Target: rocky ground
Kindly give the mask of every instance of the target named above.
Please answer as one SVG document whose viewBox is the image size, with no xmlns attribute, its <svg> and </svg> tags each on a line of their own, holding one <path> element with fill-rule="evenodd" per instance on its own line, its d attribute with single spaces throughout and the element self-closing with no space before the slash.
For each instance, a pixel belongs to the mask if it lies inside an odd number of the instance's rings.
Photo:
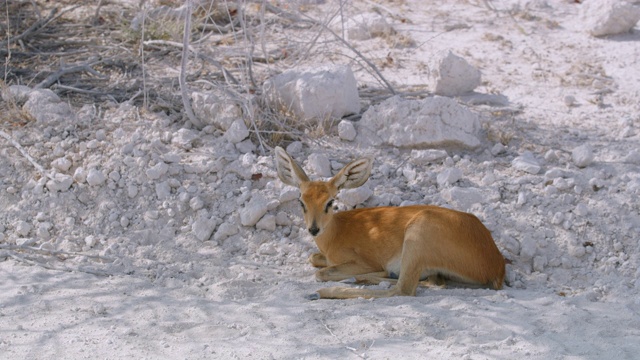
<svg viewBox="0 0 640 360">
<path fill-rule="evenodd" d="M 45 41 L 36 37 L 12 48 L 12 70 L 5 78 L 0 131 L 0 351 L 8 358 L 398 358 L 432 358 L 633 359 L 640 350 L 640 242 L 640 91 L 638 6 L 622 1 L 547 2 L 543 1 L 473 2 L 361 1 L 339 7 L 335 2 L 261 3 L 241 3 L 241 11 L 255 28 L 206 35 L 202 23 L 194 23 L 194 45 L 205 55 L 190 58 L 187 76 L 195 120 L 190 121 L 179 94 L 181 27 L 146 45 L 144 64 L 136 42 L 129 42 L 141 13 L 135 4 L 114 1 L 99 8 L 65 3 L 60 20 L 68 24 L 125 20 L 125 28 L 111 27 L 107 39 L 123 39 L 118 48 L 110 43 L 100 49 L 133 61 L 137 66 L 90 63 L 77 78 L 62 74 L 50 84 L 43 68 L 28 82 L 19 76 L 22 65 L 45 66 L 20 54 Z M 316 249 L 302 222 L 297 191 L 276 179 L 272 147 L 281 144 L 315 177 L 326 177 L 356 157 L 374 158 L 372 177 L 361 189 L 340 193 L 340 207 L 428 203 L 475 213 L 488 227 L 507 260 L 507 286 L 499 291 L 460 288 L 420 289 L 415 298 L 306 301 L 304 296 L 327 284 L 316 283 L 306 257 Z M 283 110 L 268 99 L 266 82 L 287 69 L 318 69 L 320 65 L 349 65 L 338 87 L 345 95 L 326 97 L 320 102 L 344 115 L 356 112 L 346 119 L 304 119 L 311 110 L 303 98 L 285 98 L 302 105 Z M 442 64 L 453 64 L 451 54 L 465 62 L 462 82 L 444 80 Z M 150 28 L 158 12 L 166 20 L 179 5 L 168 3 L 166 10 L 156 3 L 144 13 Z M 246 69 L 247 34 L 252 34 L 257 48 L 251 73 Z M 312 96 L 331 95 L 322 86 L 314 82 Z M 220 67 L 203 59 L 215 55 Z M 235 7 L 226 13 L 231 19 L 239 13 Z M 356 16 L 368 13 L 377 23 Z M 610 34 L 629 22 L 622 33 Z"/>
</svg>

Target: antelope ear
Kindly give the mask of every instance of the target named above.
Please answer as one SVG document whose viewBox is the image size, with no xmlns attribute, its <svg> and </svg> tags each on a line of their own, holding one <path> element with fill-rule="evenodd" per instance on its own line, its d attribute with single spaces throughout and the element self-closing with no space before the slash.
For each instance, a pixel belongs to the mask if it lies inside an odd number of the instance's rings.
<svg viewBox="0 0 640 360">
<path fill-rule="evenodd" d="M 302 183 L 310 181 L 308 177 L 304 171 L 291 157 L 285 150 L 280 147 L 275 147 L 275 158 L 276 168 L 278 176 L 282 182 L 288 185 L 294 186 L 299 188 Z"/>
<path fill-rule="evenodd" d="M 364 184 L 368 179 L 370 175 L 372 167 L 372 161 L 366 158 L 362 158 L 354 161 L 348 164 L 335 175 L 329 182 L 339 190 L 343 188 L 355 188 Z"/>
</svg>

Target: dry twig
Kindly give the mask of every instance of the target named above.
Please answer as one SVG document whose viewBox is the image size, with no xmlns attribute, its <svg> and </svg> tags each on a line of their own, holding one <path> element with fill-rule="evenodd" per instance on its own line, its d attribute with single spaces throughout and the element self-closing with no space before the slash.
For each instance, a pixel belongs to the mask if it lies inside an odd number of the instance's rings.
<svg viewBox="0 0 640 360">
<path fill-rule="evenodd" d="M 183 37 L 183 43 L 181 65 L 181 69 L 179 78 L 179 82 L 184 110 L 191 123 L 197 128 L 202 129 L 204 125 L 195 115 L 191 106 L 188 91 L 188 86 L 186 83 L 186 72 L 189 49 L 189 45 L 191 29 L 192 5 L 191 0 L 187 0 L 187 4 L 185 18 L 185 23 Z"/>
<path fill-rule="evenodd" d="M 14 146 L 42 175 L 54 181 L 54 177 L 49 173 L 31 157 L 25 149 L 8 134 L 1 130 L 0 131 L 0 136 L 4 138 Z"/>
<path fill-rule="evenodd" d="M 47 88 L 60 79 L 62 76 L 73 73 L 80 72 L 87 72 L 104 79 L 104 76 L 91 67 L 95 65 L 104 62 L 103 60 L 97 60 L 93 59 L 83 64 L 68 67 L 64 67 L 57 71 L 51 74 L 33 88 L 38 89 Z"/>
</svg>

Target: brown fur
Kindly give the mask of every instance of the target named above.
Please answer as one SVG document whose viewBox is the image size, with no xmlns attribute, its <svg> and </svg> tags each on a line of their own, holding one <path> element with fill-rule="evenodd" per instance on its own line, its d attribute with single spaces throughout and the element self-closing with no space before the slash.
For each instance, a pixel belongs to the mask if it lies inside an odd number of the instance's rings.
<svg viewBox="0 0 640 360">
<path fill-rule="evenodd" d="M 316 274 L 318 281 L 338 281 L 353 278 L 358 282 L 375 284 L 385 280 L 396 284 L 388 290 L 381 290 L 335 287 L 320 289 L 316 298 L 331 298 L 384 297 L 398 295 L 414 295 L 421 279 L 446 278 L 467 284 L 484 286 L 495 289 L 502 288 L 505 272 L 505 261 L 488 230 L 475 215 L 439 207 L 426 205 L 367 208 L 334 213 L 332 208 L 325 212 L 328 203 L 342 187 L 357 187 L 366 182 L 370 172 L 370 161 L 363 159 L 350 163 L 328 182 L 310 181 L 304 172 L 281 148 L 277 152 L 278 173 L 284 182 L 300 187 L 304 210 L 304 220 L 310 230 L 315 226 L 319 231 L 314 238 L 320 252 L 312 255 L 309 259 L 313 266 L 320 267 Z M 399 276 L 397 282 L 388 276 L 398 272 Z"/>
</svg>

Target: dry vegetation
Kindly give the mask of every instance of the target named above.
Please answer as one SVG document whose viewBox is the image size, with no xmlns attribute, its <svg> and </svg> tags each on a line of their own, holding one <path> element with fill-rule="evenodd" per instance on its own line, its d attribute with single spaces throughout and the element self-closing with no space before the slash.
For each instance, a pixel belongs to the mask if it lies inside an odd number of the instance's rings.
<svg viewBox="0 0 640 360">
<path fill-rule="evenodd" d="M 260 104 L 261 85 L 268 78 L 286 69 L 303 65 L 308 60 L 332 62 L 348 59 L 356 70 L 365 69 L 381 84 L 377 89 L 370 86 L 361 95 L 370 104 L 397 92 L 378 70 L 374 61 L 368 59 L 340 35 L 331 30 L 327 24 L 342 14 L 344 4 L 338 6 L 330 16 L 315 15 L 311 6 L 297 6 L 290 2 L 202 0 L 185 3 L 181 1 L 129 2 L 122 0 L 103 0 L 89 3 L 84 1 L 4 0 L 0 5 L 0 23 L 3 39 L 0 43 L 0 56 L 6 61 L 2 70 L 3 92 L 10 85 L 26 85 L 33 88 L 48 88 L 73 105 L 94 104 L 100 107 L 108 107 L 125 102 L 153 112 L 163 111 L 175 121 L 185 121 L 188 117 L 196 127 L 202 127 L 190 111 L 188 95 L 192 91 L 215 91 L 236 102 L 240 107 L 257 143 L 278 143 L 285 139 L 297 138 L 325 132 L 327 123 L 315 128 L 301 125 L 285 111 L 275 112 Z M 29 120 L 21 115 L 15 102 L 5 101 L 2 105 L 4 115 L 2 123 L 23 123 Z M 401 46 L 412 46 L 412 40 L 399 34 L 390 34 L 387 40 Z M 193 7 L 190 25 L 190 38 L 184 39 L 186 3 Z M 182 54 L 187 55 L 185 64 L 181 67 Z"/>
</svg>

